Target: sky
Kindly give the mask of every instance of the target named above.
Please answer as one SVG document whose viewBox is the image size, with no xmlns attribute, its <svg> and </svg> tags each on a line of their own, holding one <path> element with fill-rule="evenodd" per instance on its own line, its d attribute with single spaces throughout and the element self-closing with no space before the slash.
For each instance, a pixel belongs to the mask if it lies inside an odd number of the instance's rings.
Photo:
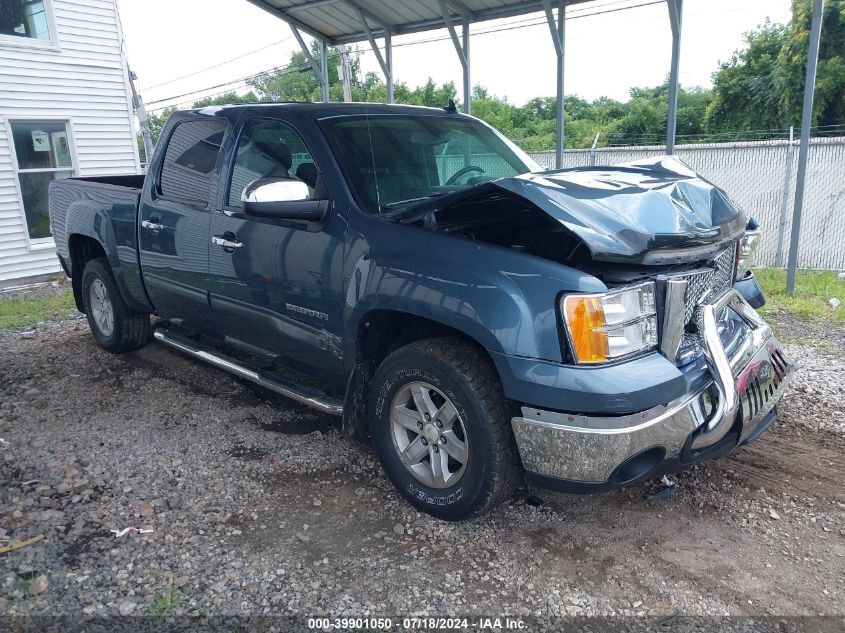
<svg viewBox="0 0 845 633">
<path fill-rule="evenodd" d="M 288 25 L 244 0 L 118 0 L 129 65 L 137 75 L 140 92 L 150 112 L 168 105 L 186 108 L 195 100 L 231 89 L 241 93 L 248 90 L 241 78 L 286 64 L 298 46 Z M 671 36 L 667 7 L 661 0 L 598 0 L 567 9 L 565 91 L 589 99 L 606 96 L 625 101 L 630 87 L 659 85 L 669 71 Z M 479 23 L 471 26 L 471 83 L 484 85 L 491 93 L 519 105 L 536 96 L 554 96 L 556 64 L 551 35 L 541 12 L 513 18 Z M 683 31 L 680 62 L 680 83 L 686 86 L 710 86 L 713 71 L 743 44 L 743 34 L 766 21 L 787 22 L 790 16 L 790 0 L 688 0 L 684 2 Z M 447 36 L 445 29 L 426 33 L 394 37 L 394 78 L 415 88 L 431 77 L 438 83 L 453 80 L 461 95 L 462 69 L 450 40 L 416 44 L 412 42 Z M 367 42 L 357 44 L 363 71 L 381 71 Z M 503 27 L 520 27 L 487 34 L 480 33 Z M 644 5 L 620 11 L 628 5 Z"/>
</svg>

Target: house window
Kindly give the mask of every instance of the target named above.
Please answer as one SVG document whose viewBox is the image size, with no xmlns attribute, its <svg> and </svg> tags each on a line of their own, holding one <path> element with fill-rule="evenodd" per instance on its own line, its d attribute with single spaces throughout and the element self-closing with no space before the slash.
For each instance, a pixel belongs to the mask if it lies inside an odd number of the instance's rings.
<svg viewBox="0 0 845 633">
<path fill-rule="evenodd" d="M 50 239 L 51 235 L 49 223 L 48 202 L 48 187 L 51 180 L 74 176 L 74 166 L 66 121 L 17 121 L 11 123 L 16 159 L 17 172 L 30 240 Z"/>
<path fill-rule="evenodd" d="M 51 38 L 47 8 L 45 0 L 0 0 L 0 35 L 41 40 L 50 40 Z"/>
</svg>

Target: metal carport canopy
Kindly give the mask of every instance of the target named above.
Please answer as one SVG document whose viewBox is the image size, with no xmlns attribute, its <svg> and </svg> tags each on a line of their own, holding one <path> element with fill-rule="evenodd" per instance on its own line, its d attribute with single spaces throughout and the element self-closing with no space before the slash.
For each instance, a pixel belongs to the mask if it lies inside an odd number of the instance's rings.
<svg viewBox="0 0 845 633">
<path fill-rule="evenodd" d="M 359 9 L 371 24 L 370 31 L 376 37 L 383 37 L 388 30 L 392 36 L 439 29 L 448 27 L 438 0 L 248 0 L 252 3 L 295 25 L 303 31 L 331 45 L 337 45 L 368 40 L 368 35 L 361 23 Z M 468 16 L 470 23 L 515 16 L 544 10 L 544 2 L 540 0 L 445 0 L 453 18 L 459 21 Z M 567 6 L 588 2 L 593 0 L 565 0 Z"/>
<path fill-rule="evenodd" d="M 562 166 L 564 130 L 563 111 L 565 39 L 565 12 L 567 6 L 587 3 L 596 0 L 247 0 L 288 23 L 320 83 L 322 99 L 328 102 L 328 78 L 326 46 L 368 41 L 385 76 L 388 103 L 393 102 L 392 36 L 444 29 L 448 30 L 463 69 L 463 108 L 468 114 L 471 110 L 470 51 L 469 24 L 543 11 L 547 19 L 557 59 L 557 135 L 556 160 L 558 168 Z M 674 42 L 671 74 L 677 84 L 677 60 L 679 48 L 681 0 L 665 0 L 669 6 Z M 302 38 L 300 31 L 311 35 L 320 42 L 320 60 L 315 60 Z M 669 121 L 673 124 L 677 89 L 670 89 Z M 674 124 L 667 139 L 668 150 L 671 154 L 674 144 Z M 384 38 L 383 52 L 376 43 L 377 38 Z"/>
</svg>

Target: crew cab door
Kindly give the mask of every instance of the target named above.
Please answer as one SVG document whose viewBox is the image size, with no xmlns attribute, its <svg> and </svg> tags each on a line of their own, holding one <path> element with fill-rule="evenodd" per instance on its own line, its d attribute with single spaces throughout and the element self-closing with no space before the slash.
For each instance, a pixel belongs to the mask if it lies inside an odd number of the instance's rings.
<svg viewBox="0 0 845 633">
<path fill-rule="evenodd" d="M 209 204 L 217 184 L 216 166 L 226 128 L 225 120 L 208 116 L 196 116 L 177 123 L 164 141 L 163 157 L 152 165 L 147 186 L 141 198 L 138 229 L 141 266 L 147 291 L 158 314 L 163 317 L 180 321 L 189 327 L 201 331 L 208 312 L 208 258 Z"/>
<path fill-rule="evenodd" d="M 242 121 L 240 134 L 234 145 L 228 182 L 222 193 L 222 205 L 211 214 L 209 237 L 209 278 L 210 302 L 216 331 L 230 343 L 332 381 L 343 375 L 340 337 L 342 329 L 342 266 L 345 225 L 331 207 L 324 222 L 318 224 L 251 216 L 244 213 L 241 201 L 242 192 L 253 181 L 264 178 L 297 178 L 307 183 L 312 199 L 327 199 L 320 169 L 302 138 L 292 126 L 284 121 L 248 115 Z"/>
</svg>

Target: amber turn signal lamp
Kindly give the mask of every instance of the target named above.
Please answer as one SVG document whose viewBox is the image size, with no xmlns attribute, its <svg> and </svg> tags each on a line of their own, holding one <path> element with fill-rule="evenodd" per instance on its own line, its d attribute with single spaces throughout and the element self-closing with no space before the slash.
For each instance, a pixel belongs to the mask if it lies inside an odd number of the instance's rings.
<svg viewBox="0 0 845 633">
<path fill-rule="evenodd" d="M 578 362 L 605 362 L 608 358 L 608 336 L 604 330 L 605 324 L 605 315 L 600 298 L 593 296 L 586 296 L 570 295 L 564 299 L 564 305 L 573 351 L 577 358 Z"/>
</svg>

